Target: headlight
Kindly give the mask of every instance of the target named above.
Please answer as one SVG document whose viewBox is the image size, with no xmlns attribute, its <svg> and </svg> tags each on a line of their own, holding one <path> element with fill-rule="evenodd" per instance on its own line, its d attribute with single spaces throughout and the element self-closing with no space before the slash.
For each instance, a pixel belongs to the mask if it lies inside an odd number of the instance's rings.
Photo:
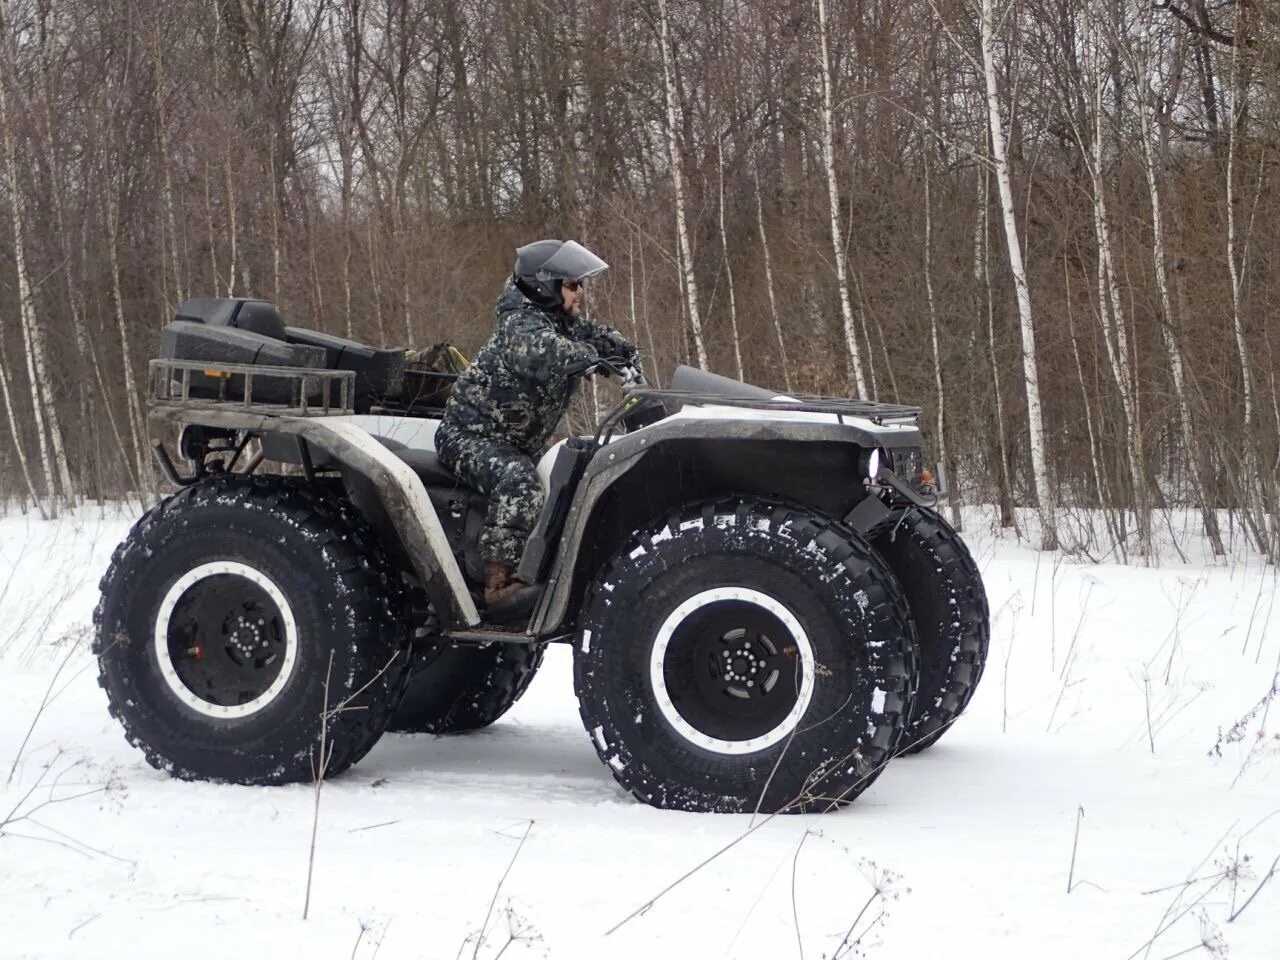
<svg viewBox="0 0 1280 960">
<path fill-rule="evenodd" d="M 892 466 L 891 461 L 885 451 L 879 448 L 874 448 L 869 450 L 864 450 L 860 457 L 860 464 L 862 472 L 866 479 L 873 481 L 877 478 L 882 466 Z"/>
</svg>

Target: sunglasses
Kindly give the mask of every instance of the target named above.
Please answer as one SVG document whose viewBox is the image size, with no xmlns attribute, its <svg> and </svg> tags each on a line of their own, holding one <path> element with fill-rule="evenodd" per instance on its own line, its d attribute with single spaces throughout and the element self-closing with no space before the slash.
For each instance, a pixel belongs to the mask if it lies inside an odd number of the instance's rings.
<svg viewBox="0 0 1280 960">
<path fill-rule="evenodd" d="M 581 290 L 583 286 L 582 281 L 564 280 L 562 283 L 562 288 L 573 292 L 577 292 Z"/>
</svg>

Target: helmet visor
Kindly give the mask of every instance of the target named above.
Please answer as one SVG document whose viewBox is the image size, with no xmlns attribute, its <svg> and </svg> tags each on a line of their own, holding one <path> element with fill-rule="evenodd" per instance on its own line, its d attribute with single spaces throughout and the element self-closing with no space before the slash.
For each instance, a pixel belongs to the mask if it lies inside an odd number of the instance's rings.
<svg viewBox="0 0 1280 960">
<path fill-rule="evenodd" d="M 598 275 L 610 268 L 607 263 L 586 248 L 574 241 L 566 241 L 558 251 L 537 270 L 537 278 L 543 280 L 566 280 L 581 281 Z"/>
</svg>

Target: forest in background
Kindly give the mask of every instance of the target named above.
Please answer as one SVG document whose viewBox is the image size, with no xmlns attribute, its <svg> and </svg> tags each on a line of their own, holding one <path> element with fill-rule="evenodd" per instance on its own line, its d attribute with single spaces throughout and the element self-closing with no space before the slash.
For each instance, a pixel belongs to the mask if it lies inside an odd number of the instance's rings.
<svg viewBox="0 0 1280 960">
<path fill-rule="evenodd" d="M 1280 291 L 1280 9 L 1250 0 L 351 0 L 0 0 L 0 498 L 53 511 L 85 500 L 156 494 L 141 394 L 160 329 L 186 296 L 241 295 L 274 300 L 289 323 L 383 344 L 482 343 L 516 245 L 544 236 L 577 237 L 614 266 L 588 293 L 587 310 L 633 337 L 658 383 L 682 361 L 781 389 L 918 403 L 931 457 L 944 462 L 958 498 L 996 503 L 1006 525 L 1026 506 L 1040 513 L 1041 542 L 1092 557 L 1151 558 L 1172 507 L 1191 508 L 1213 545 L 1243 535 L 1274 561 L 1280 549 L 1280 401 L 1276 306 Z"/>
</svg>

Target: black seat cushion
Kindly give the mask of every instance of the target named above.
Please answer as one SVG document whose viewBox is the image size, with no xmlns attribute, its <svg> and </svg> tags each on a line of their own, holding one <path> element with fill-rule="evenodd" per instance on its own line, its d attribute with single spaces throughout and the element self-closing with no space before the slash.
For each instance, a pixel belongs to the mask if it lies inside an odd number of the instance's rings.
<svg viewBox="0 0 1280 960">
<path fill-rule="evenodd" d="M 425 485 L 446 485 L 461 486 L 460 481 L 442 464 L 434 451 L 415 449 L 401 448 L 393 450 L 394 454 L 412 468 L 418 475 Z"/>
</svg>

